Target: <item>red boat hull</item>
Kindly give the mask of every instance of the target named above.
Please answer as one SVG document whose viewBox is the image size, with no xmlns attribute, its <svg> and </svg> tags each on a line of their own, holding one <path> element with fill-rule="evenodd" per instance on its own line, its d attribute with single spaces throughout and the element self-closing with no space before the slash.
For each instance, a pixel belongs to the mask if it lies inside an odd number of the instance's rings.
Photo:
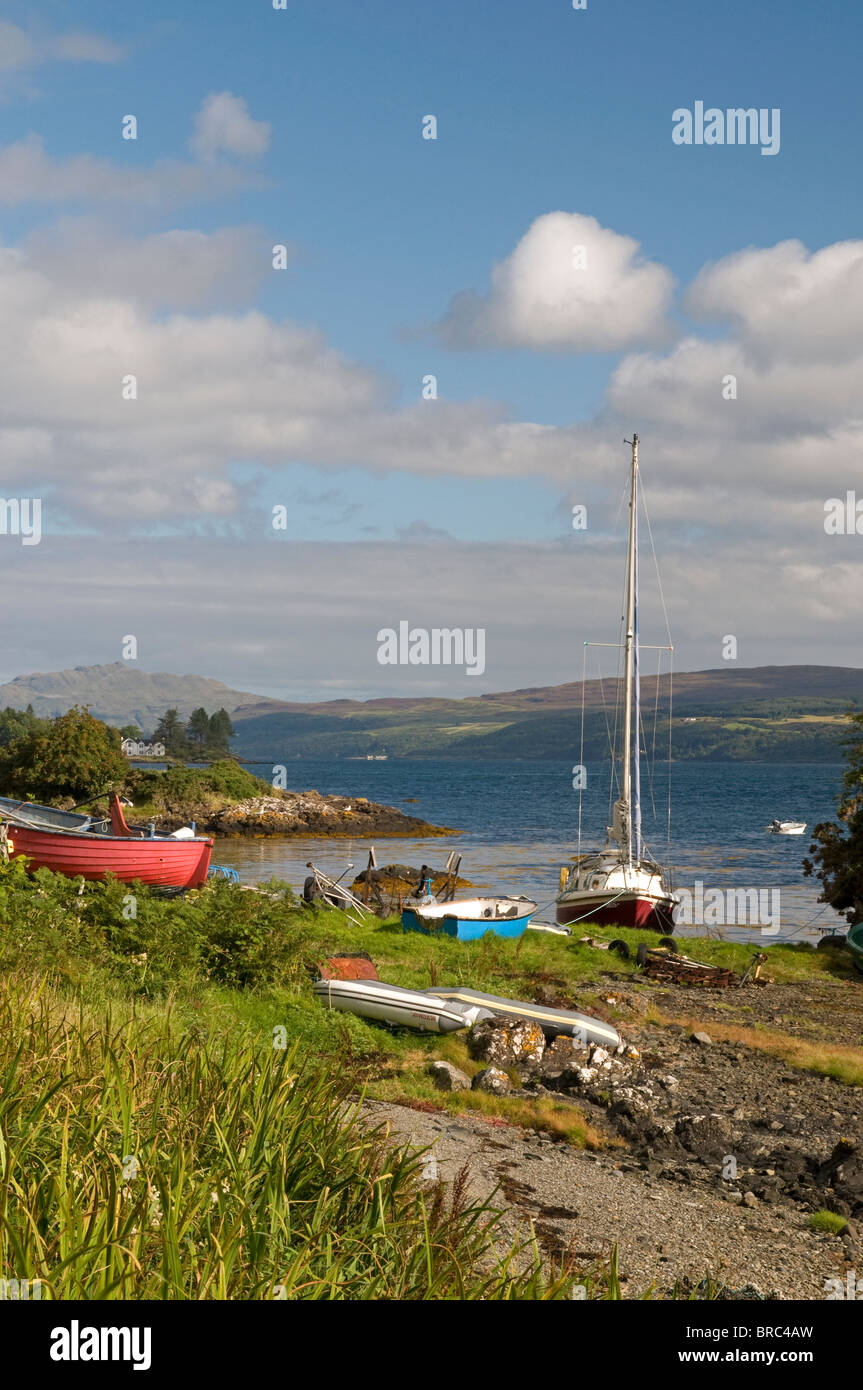
<svg viewBox="0 0 863 1390">
<path fill-rule="evenodd" d="M 559 925 L 568 925 L 580 922 L 586 929 L 593 925 L 652 930 L 671 935 L 674 931 L 673 904 L 659 903 L 652 899 L 634 896 L 620 898 L 609 906 L 597 905 L 592 911 L 588 901 L 557 901 L 556 920 Z"/>
<path fill-rule="evenodd" d="M 42 867 L 67 876 L 98 880 L 110 873 L 123 882 L 139 881 L 148 885 L 183 888 L 199 887 L 206 882 L 213 844 L 213 839 L 181 840 L 96 836 L 90 834 L 56 833 L 10 824 L 8 828 L 8 846 L 11 857 L 26 856 L 31 873 Z"/>
</svg>

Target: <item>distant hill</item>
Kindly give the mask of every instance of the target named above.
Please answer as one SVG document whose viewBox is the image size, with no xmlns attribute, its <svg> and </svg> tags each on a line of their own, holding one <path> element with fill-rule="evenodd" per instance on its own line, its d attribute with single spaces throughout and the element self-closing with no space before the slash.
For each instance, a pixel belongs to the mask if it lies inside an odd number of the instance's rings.
<svg viewBox="0 0 863 1390">
<path fill-rule="evenodd" d="M 165 673 L 145 673 L 129 662 L 121 660 L 111 664 L 78 667 L 57 672 L 21 676 L 0 687 L 0 707 L 26 708 L 31 703 L 37 716 L 46 717 L 65 712 L 74 705 L 88 705 L 92 714 L 115 726 L 136 722 L 145 732 L 150 732 L 166 709 L 176 707 L 184 717 L 202 705 L 210 714 L 223 706 L 229 713 L 257 698 L 251 693 L 233 690 L 220 682 L 193 675 L 176 676 Z"/>
<path fill-rule="evenodd" d="M 504 759 L 575 758 L 580 747 L 582 690 L 580 682 L 453 699 L 388 697 L 364 701 L 284 702 L 242 692 L 201 676 L 143 672 L 124 661 L 20 678 L 0 687 L 0 706 L 23 708 L 30 702 L 38 715 L 54 715 L 78 703 L 113 725 L 135 722 L 148 733 L 166 708 L 174 706 L 186 717 L 198 705 L 212 712 L 222 706 L 231 714 L 237 734 L 231 750 L 246 759 L 276 762 L 298 757 L 357 757 L 386 750 L 389 757 Z M 682 759 L 727 760 L 837 761 L 840 757 L 847 709 L 863 707 L 863 669 L 822 666 L 771 666 L 739 669 L 731 667 L 675 674 L 672 725 L 674 757 Z M 605 758 L 621 690 L 617 679 L 585 683 L 585 758 Z M 669 712 L 667 680 L 650 676 L 641 681 L 644 740 L 661 757 L 668 742 Z"/>
<path fill-rule="evenodd" d="M 236 750 L 244 757 L 274 762 L 293 757 L 356 757 L 385 750 L 390 757 L 413 757 L 497 759 L 575 758 L 580 748 L 582 685 L 575 682 L 458 699 L 389 697 L 365 701 L 340 700 L 317 703 L 258 701 L 238 708 L 232 716 L 237 733 Z M 659 757 L 667 747 L 670 715 L 675 758 L 807 761 L 837 761 L 840 757 L 846 710 L 863 705 L 863 669 L 817 666 L 769 666 L 739 669 L 728 667 L 674 675 L 673 710 L 669 710 L 667 678 L 643 677 L 641 687 L 645 743 L 655 746 Z M 607 755 L 609 726 L 613 726 L 622 683 L 611 679 L 585 682 L 585 758 L 596 759 Z"/>
</svg>

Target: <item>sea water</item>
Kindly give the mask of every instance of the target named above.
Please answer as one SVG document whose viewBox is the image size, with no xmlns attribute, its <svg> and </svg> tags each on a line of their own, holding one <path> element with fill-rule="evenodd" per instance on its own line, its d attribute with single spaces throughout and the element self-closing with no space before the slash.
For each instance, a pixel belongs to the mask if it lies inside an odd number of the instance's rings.
<svg viewBox="0 0 863 1390">
<path fill-rule="evenodd" d="M 780 930 L 765 937 L 757 924 L 726 922 L 719 930 L 730 939 L 813 939 L 845 922 L 818 901 L 819 883 L 801 872 L 814 824 L 833 818 L 843 770 L 840 764 L 723 763 L 702 761 L 655 764 L 652 778 L 642 771 L 643 831 L 647 847 L 659 862 L 672 868 L 676 888 L 711 890 L 770 890 Z M 371 799 L 459 832 L 455 836 L 375 840 L 378 866 L 393 862 L 441 868 L 452 848 L 462 855 L 461 873 L 482 892 L 522 893 L 539 901 L 543 916 L 551 921 L 560 870 L 578 850 L 579 792 L 573 789 L 573 764 L 553 761 L 443 761 L 396 759 L 379 762 L 326 759 L 294 759 L 286 762 L 288 787 Z M 366 863 L 370 839 L 267 838 L 218 841 L 213 859 L 238 869 L 243 882 L 252 883 L 276 875 L 300 889 L 310 860 L 336 878 L 350 861 L 358 872 Z M 601 848 L 610 819 L 611 765 L 589 765 L 581 803 L 581 850 Z M 769 835 L 765 828 L 772 819 L 806 821 L 807 833 L 793 837 Z M 249 764 L 249 770 L 271 782 L 274 765 Z M 679 928 L 679 934 L 704 932 L 703 924 Z M 669 775 L 671 795 L 671 837 L 667 822 Z"/>
</svg>

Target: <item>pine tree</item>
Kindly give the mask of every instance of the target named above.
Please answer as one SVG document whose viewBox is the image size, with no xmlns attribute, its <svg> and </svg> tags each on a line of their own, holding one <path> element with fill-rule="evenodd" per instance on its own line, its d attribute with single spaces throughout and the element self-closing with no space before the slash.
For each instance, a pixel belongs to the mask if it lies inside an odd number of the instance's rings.
<svg viewBox="0 0 863 1390">
<path fill-rule="evenodd" d="M 229 740 L 236 735 L 229 716 L 225 708 L 221 708 L 209 718 L 209 746 L 215 751 L 226 754 L 229 750 Z"/>
<path fill-rule="evenodd" d="M 185 727 L 176 708 L 172 708 L 165 711 L 158 723 L 153 735 L 153 741 L 163 743 L 168 756 L 179 758 L 187 756 L 190 750 Z"/>
<path fill-rule="evenodd" d="M 196 747 L 198 751 L 202 751 L 211 743 L 210 719 L 204 707 L 199 707 L 192 712 L 187 727 L 187 736 Z"/>
</svg>

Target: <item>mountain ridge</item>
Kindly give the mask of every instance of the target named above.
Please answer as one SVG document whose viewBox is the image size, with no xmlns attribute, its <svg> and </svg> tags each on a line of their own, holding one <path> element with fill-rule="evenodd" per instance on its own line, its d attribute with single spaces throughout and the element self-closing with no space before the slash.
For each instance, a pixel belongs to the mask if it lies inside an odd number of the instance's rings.
<svg viewBox="0 0 863 1390">
<path fill-rule="evenodd" d="M 22 709 L 29 703 L 41 717 L 65 712 L 72 704 L 87 705 L 94 714 L 112 724 L 136 723 L 148 733 L 167 708 L 176 707 L 184 717 L 201 704 L 210 713 L 223 706 L 231 716 L 238 735 L 231 748 L 239 757 L 265 761 L 296 757 L 361 757 L 386 750 L 391 757 L 547 758 L 569 756 L 580 747 L 581 681 L 460 697 L 388 696 L 367 700 L 285 701 L 237 690 L 207 677 L 144 672 L 124 661 L 17 677 L 0 688 L 0 704 Z M 674 675 L 673 725 L 675 757 L 750 757 L 808 761 L 841 758 L 839 740 L 845 727 L 842 715 L 851 707 L 863 707 L 863 668 L 803 665 L 740 668 L 720 667 Z M 590 756 L 601 756 L 620 692 L 619 679 L 588 679 L 584 687 L 586 748 Z M 656 718 L 657 746 L 667 737 L 669 714 L 666 677 L 645 676 L 641 681 L 643 724 Z"/>
</svg>

